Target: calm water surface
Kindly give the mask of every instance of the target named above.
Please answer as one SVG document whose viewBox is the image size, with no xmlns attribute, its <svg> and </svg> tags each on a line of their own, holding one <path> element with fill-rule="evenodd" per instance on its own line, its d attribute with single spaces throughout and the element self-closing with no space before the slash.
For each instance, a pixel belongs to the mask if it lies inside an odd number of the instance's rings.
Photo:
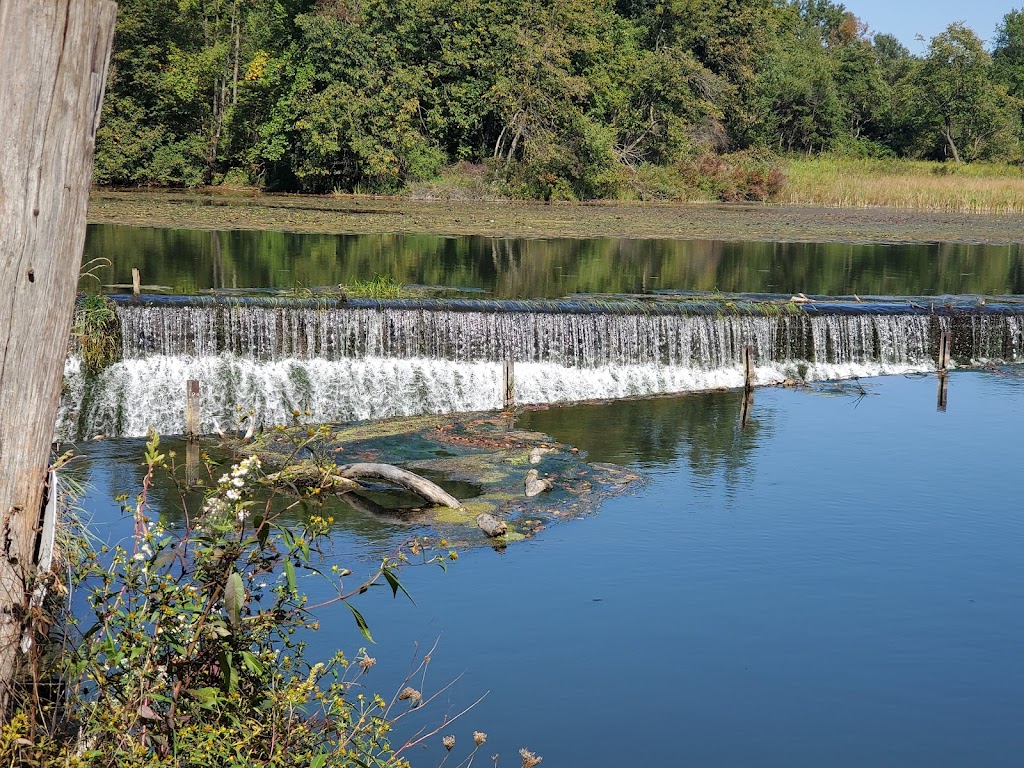
<svg viewBox="0 0 1024 768">
<path fill-rule="evenodd" d="M 84 259 L 108 258 L 112 267 L 93 270 L 102 284 L 130 284 L 132 267 L 141 269 L 143 284 L 186 295 L 209 289 L 307 288 L 352 283 L 382 275 L 407 284 L 430 286 L 503 298 L 554 298 L 576 293 L 643 293 L 662 290 L 789 293 L 843 295 L 1024 294 L 1024 257 L 1020 245 L 998 246 L 947 244 L 892 245 L 603 239 L 503 239 L 417 235 L 312 235 L 277 232 L 168 229 L 95 224 L 89 227 Z"/>
<path fill-rule="evenodd" d="M 1020 506 L 1019 436 L 1024 430 L 1024 380 L 1008 375 L 962 372 L 951 375 L 948 412 L 935 411 L 935 378 L 895 378 L 865 382 L 868 394 L 860 398 L 841 386 L 812 393 L 779 389 L 757 391 L 752 426 L 738 430 L 739 393 L 729 392 L 552 409 L 527 415 L 519 423 L 580 446 L 595 460 L 626 463 L 642 471 L 646 481 L 631 494 L 611 500 L 590 518 L 549 528 L 500 554 L 487 549 L 467 550 L 449 571 L 418 570 L 404 576 L 417 604 L 392 600 L 389 591 L 369 594 L 360 605 L 378 642 L 370 651 L 380 662 L 369 679 L 382 691 L 398 686 L 418 643 L 440 642 L 429 679 L 437 686 L 464 672 L 454 689 L 422 713 L 425 725 L 491 691 L 466 719 L 447 729 L 468 746 L 474 728 L 491 734 L 482 758 L 500 752 L 503 765 L 518 765 L 518 747 L 529 746 L 553 766 L 692 765 L 822 766 L 1016 766 L 1024 752 L 1024 515 Z M 128 532 L 108 498 L 136 488 L 138 443 L 90 445 L 89 473 L 95 489 L 89 504 L 101 537 Z M 339 523 L 336 558 L 346 565 L 369 563 L 403 534 L 398 530 L 352 517 Z M 351 651 L 363 644 L 349 615 L 328 614 L 317 640 L 325 657 L 337 644 Z M 436 743 L 413 764 L 436 765 L 443 751 Z"/>
</svg>

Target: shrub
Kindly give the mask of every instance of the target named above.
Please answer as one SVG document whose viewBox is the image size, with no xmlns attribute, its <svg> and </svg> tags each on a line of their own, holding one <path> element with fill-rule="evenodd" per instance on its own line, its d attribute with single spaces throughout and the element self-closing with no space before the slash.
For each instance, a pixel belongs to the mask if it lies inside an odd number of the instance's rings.
<svg viewBox="0 0 1024 768">
<path fill-rule="evenodd" d="M 122 358 L 121 328 L 114 303 L 102 295 L 87 295 L 78 305 L 74 318 L 72 332 L 80 350 L 85 371 L 93 376 Z"/>
<path fill-rule="evenodd" d="M 302 575 L 322 575 L 334 585 L 334 595 L 315 609 L 332 603 L 347 606 L 363 634 L 369 639 L 368 625 L 349 599 L 379 582 L 404 593 L 396 572 L 410 562 L 442 564 L 455 553 L 436 553 L 422 540 L 411 540 L 383 562 L 369 578 L 348 589 L 344 583 L 350 572 L 333 565 L 329 572 L 315 558 L 326 543 L 330 520 L 313 514 L 302 527 L 285 527 L 270 498 L 257 503 L 256 483 L 262 470 L 257 456 L 241 459 L 214 481 L 200 509 L 188 512 L 183 484 L 178 484 L 187 525 L 174 532 L 148 516 L 147 497 L 156 472 L 168 470 L 178 483 L 173 453 L 161 453 L 159 437 L 152 434 L 146 448 L 146 473 L 134 504 L 121 500 L 135 524 L 129 545 L 95 551 L 79 536 L 68 553 L 78 588 L 85 588 L 91 619 L 67 620 L 65 630 L 73 636 L 40 677 L 58 674 L 67 692 L 66 701 L 30 697 L 0 733 L 0 762 L 13 765 L 268 766 L 405 766 L 404 752 L 437 730 L 400 745 L 391 742 L 394 725 L 429 699 L 409 686 L 388 699 L 354 688 L 376 663 L 363 648 L 352 659 L 341 653 L 316 663 L 308 658 L 302 632 L 318 629 L 314 610 L 300 586 Z M 296 446 L 296 453 L 309 450 L 326 432 L 311 430 L 310 440 Z"/>
<path fill-rule="evenodd" d="M 749 150 L 725 155 L 706 153 L 682 166 L 681 174 L 691 185 L 715 199 L 727 202 L 753 201 L 766 202 L 780 192 L 785 182 L 785 176 L 779 161 L 772 153 L 755 150 Z"/>
</svg>

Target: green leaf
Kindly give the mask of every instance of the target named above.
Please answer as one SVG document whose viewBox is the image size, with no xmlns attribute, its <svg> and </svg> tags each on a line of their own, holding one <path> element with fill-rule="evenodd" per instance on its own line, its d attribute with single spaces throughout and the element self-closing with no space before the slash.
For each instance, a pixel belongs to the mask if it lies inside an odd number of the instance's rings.
<svg viewBox="0 0 1024 768">
<path fill-rule="evenodd" d="M 352 613 L 359 628 L 364 637 L 371 643 L 375 642 L 372 637 L 367 623 L 361 613 L 353 606 L 350 603 L 346 602 L 346 604 Z"/>
<path fill-rule="evenodd" d="M 199 706 L 206 708 L 214 707 L 221 695 L 220 691 L 214 687 L 204 687 L 196 689 L 187 689 L 186 692 L 198 702 Z"/>
<path fill-rule="evenodd" d="M 321 753 L 316 755 L 311 759 L 309 764 L 309 768 L 323 768 L 326 764 L 328 755 Z"/>
<path fill-rule="evenodd" d="M 397 591 L 401 590 L 406 597 L 414 604 L 415 603 L 410 594 L 393 573 L 389 569 L 385 568 L 382 571 L 383 576 L 392 589 L 393 593 L 393 597 L 397 597 Z"/>
<path fill-rule="evenodd" d="M 285 560 L 285 572 L 289 591 L 294 594 L 297 590 L 296 585 L 296 578 L 294 565 L 290 558 Z"/>
<path fill-rule="evenodd" d="M 228 619 L 230 624 L 233 628 L 239 625 L 241 617 L 241 610 L 245 600 L 245 589 L 240 575 L 236 570 L 229 575 L 225 590 L 225 603 Z"/>
<path fill-rule="evenodd" d="M 264 675 L 265 669 L 263 665 L 255 655 L 248 651 L 241 651 L 243 663 L 250 672 L 255 675 Z"/>
</svg>

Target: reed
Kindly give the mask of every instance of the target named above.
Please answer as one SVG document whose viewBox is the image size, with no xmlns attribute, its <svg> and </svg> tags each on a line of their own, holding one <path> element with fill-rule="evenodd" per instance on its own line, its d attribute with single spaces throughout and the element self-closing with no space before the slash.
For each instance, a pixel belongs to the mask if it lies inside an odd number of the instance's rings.
<svg viewBox="0 0 1024 768">
<path fill-rule="evenodd" d="M 372 298 L 376 299 L 399 298 L 405 296 L 406 292 L 402 283 L 388 276 L 378 274 L 372 280 L 360 280 L 341 287 L 348 296 L 356 298 Z"/>
<path fill-rule="evenodd" d="M 792 158 L 787 163 L 785 185 L 777 198 L 779 202 L 797 205 L 868 208 L 881 207 L 930 211 L 994 214 L 1024 213 L 1024 171 L 1016 165 L 984 163 L 957 164 L 897 159 L 859 159 L 825 155 L 812 158 Z"/>
</svg>

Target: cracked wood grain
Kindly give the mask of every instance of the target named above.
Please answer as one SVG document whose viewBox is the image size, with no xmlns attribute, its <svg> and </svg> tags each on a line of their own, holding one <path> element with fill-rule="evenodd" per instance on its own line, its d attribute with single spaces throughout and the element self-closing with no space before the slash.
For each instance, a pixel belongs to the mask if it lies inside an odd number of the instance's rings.
<svg viewBox="0 0 1024 768">
<path fill-rule="evenodd" d="M 116 3 L 105 0 L 0 0 L 0 103 L 3 109 L 3 129 L 0 136 L 0 324 L 0 539 L 8 543 L 0 558 L 0 723 L 5 719 L 22 630 L 21 624 L 44 487 L 84 239 L 96 130 L 113 37 Z"/>
</svg>

